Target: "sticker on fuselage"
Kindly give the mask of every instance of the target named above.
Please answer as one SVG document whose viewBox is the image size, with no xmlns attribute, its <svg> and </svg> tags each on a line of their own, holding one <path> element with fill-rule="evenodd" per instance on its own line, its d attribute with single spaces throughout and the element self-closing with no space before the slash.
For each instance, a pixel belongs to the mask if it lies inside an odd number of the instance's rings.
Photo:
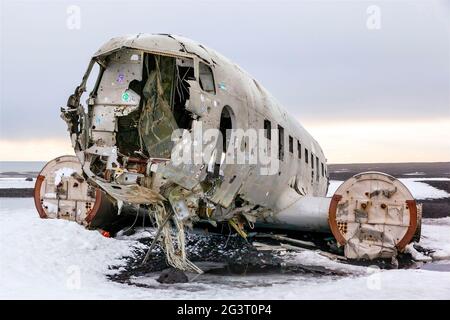
<svg viewBox="0 0 450 320">
<path fill-rule="evenodd" d="M 129 102 L 130 100 L 130 95 L 126 90 L 124 93 L 123 91 L 122 97 L 122 101 L 125 102 Z"/>
<path fill-rule="evenodd" d="M 117 77 L 116 82 L 121 83 L 123 83 L 125 79 L 125 75 L 123 73 L 119 73 Z"/>
</svg>

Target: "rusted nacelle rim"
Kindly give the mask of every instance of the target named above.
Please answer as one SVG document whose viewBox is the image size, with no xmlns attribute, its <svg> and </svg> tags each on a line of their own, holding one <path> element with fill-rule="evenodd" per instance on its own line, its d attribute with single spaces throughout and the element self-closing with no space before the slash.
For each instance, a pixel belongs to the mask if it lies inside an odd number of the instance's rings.
<svg viewBox="0 0 450 320">
<path fill-rule="evenodd" d="M 346 241 L 342 234 L 340 232 L 337 225 L 336 216 L 337 206 L 339 202 L 342 198 L 342 196 L 337 194 L 334 194 L 330 203 L 329 212 L 329 225 L 332 232 L 332 233 L 337 241 L 340 245 L 345 245 Z"/>
<path fill-rule="evenodd" d="M 417 205 L 415 200 L 405 200 L 406 203 L 409 210 L 409 216 L 410 220 L 408 228 L 405 234 L 401 240 L 396 244 L 396 248 L 400 251 L 403 251 L 407 244 L 409 244 L 413 238 L 417 228 L 418 223 L 417 218 Z M 329 214 L 328 220 L 330 228 L 337 242 L 342 246 L 346 244 L 346 240 L 340 231 L 337 224 L 336 217 L 337 207 L 343 196 L 335 193 L 330 201 Z M 402 182 L 396 179 L 399 184 L 403 185 L 407 189 Z"/>
<path fill-rule="evenodd" d="M 47 218 L 47 215 L 42 206 L 40 198 L 40 192 L 41 186 L 44 180 L 45 180 L 45 176 L 39 174 L 36 180 L 35 186 L 34 189 L 34 198 L 35 206 L 39 214 L 40 218 L 44 218 L 43 219 Z"/>
<path fill-rule="evenodd" d="M 94 206 L 93 208 L 89 210 L 85 219 L 88 224 L 90 224 L 97 214 L 101 205 L 102 199 L 102 192 L 98 187 L 96 190 L 96 194 Z"/>
<path fill-rule="evenodd" d="M 415 200 L 407 200 L 406 202 L 408 206 L 410 214 L 410 225 L 405 235 L 402 239 L 397 245 L 397 248 L 401 251 L 409 244 L 414 236 L 415 232 L 417 228 L 417 205 Z"/>
<path fill-rule="evenodd" d="M 36 180 L 33 193 L 35 206 L 41 219 L 49 218 L 46 213 L 42 206 L 41 201 L 41 187 L 46 177 L 42 173 L 46 168 L 49 163 L 55 162 L 59 162 L 62 158 L 67 157 L 74 157 L 69 155 L 58 157 L 48 162 L 41 170 Z M 98 212 L 101 205 L 102 194 L 101 190 L 97 187 L 94 206 L 90 209 L 85 219 L 88 224 L 93 220 Z"/>
</svg>

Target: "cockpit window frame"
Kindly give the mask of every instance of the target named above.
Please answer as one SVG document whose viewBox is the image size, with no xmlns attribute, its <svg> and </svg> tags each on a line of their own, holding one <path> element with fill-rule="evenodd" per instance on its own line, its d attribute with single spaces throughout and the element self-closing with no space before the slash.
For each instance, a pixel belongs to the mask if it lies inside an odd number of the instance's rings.
<svg viewBox="0 0 450 320">
<path fill-rule="evenodd" d="M 198 71 L 199 69 L 198 76 L 198 82 L 201 89 L 203 91 L 210 94 L 216 95 L 217 90 L 216 89 L 216 83 L 214 74 L 213 70 L 210 65 L 202 61 L 199 61 L 198 64 Z M 211 90 L 205 90 L 202 84 L 202 77 L 201 66 L 204 65 L 210 72 L 212 80 L 212 85 L 213 91 Z"/>
</svg>

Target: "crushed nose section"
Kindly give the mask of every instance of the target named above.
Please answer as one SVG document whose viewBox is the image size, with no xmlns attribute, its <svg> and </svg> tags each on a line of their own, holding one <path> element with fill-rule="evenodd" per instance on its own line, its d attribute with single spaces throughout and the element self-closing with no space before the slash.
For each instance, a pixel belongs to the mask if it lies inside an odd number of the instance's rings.
<svg viewBox="0 0 450 320">
<path fill-rule="evenodd" d="M 416 233 L 420 218 L 415 200 L 409 191 L 400 181 L 389 175 L 377 172 L 366 172 L 354 176 L 343 183 L 336 191 L 331 201 L 329 211 L 329 222 L 330 228 L 340 246 L 344 246 L 345 257 L 353 259 L 364 259 L 387 258 L 395 257 L 397 253 L 403 251 L 406 245 L 411 242 Z"/>
<path fill-rule="evenodd" d="M 77 157 L 73 156 L 63 156 L 52 160 L 45 165 L 36 180 L 34 192 L 34 198 L 36 207 L 41 218 L 50 218 L 65 219 L 70 221 L 74 221 L 85 226 L 95 226 L 105 222 L 106 215 L 102 213 L 108 212 L 111 204 L 100 190 L 89 185 L 82 175 L 81 165 Z"/>
</svg>

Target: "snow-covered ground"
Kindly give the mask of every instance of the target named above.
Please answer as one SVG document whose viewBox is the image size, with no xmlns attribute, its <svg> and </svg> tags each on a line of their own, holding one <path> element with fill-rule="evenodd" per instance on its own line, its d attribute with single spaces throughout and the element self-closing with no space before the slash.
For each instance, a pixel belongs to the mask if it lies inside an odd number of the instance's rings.
<svg viewBox="0 0 450 320">
<path fill-rule="evenodd" d="M 25 178 L 0 178 L 0 189 L 5 188 L 34 188 L 34 186 L 36 181 L 34 178 L 33 181 L 25 181 Z"/>
<path fill-rule="evenodd" d="M 121 256 L 132 255 L 133 247 L 141 245 L 131 238 L 120 239 L 104 238 L 96 231 L 89 231 L 74 223 L 61 220 L 43 220 L 38 217 L 32 199 L 16 199 L 2 198 L 0 204 L 0 299 L 21 298 L 36 299 L 189 299 L 356 299 L 450 299 L 450 261 L 444 260 L 438 263 L 446 272 L 422 269 L 392 270 L 379 271 L 375 268 L 351 266 L 332 261 L 311 251 L 301 252 L 289 259 L 305 264 L 322 266 L 347 272 L 348 276 L 319 276 L 291 274 L 274 274 L 239 276 L 202 275 L 192 282 L 184 284 L 170 285 L 159 284 L 155 279 L 157 275 L 132 279 L 133 282 L 145 284 L 151 288 L 143 288 L 116 283 L 108 280 L 106 276 L 110 271 L 107 266 L 122 264 Z M 443 257 L 450 255 L 450 218 L 424 220 L 423 229 L 423 246 L 439 250 L 439 254 Z"/>
<path fill-rule="evenodd" d="M 415 199 L 419 200 L 428 199 L 438 199 L 450 197 L 450 194 L 443 190 L 438 189 L 425 183 L 420 181 L 450 181 L 450 178 L 402 178 L 398 179 L 410 190 Z M 332 196 L 338 188 L 344 181 L 330 180 L 330 183 L 327 196 Z"/>
<path fill-rule="evenodd" d="M 402 174 L 408 176 L 413 176 L 424 175 L 427 173 L 423 172 L 419 172 L 415 171 L 417 172 L 406 173 Z"/>
</svg>

